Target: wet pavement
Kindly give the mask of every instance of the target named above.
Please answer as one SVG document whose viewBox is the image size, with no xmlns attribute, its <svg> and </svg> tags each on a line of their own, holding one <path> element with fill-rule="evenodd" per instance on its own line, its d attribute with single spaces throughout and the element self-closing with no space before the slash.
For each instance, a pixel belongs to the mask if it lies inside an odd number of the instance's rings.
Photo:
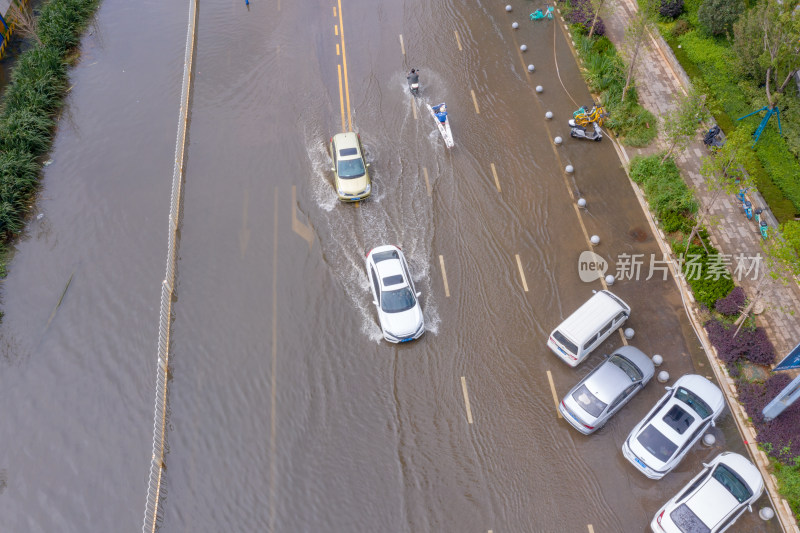
<svg viewBox="0 0 800 533">
<path fill-rule="evenodd" d="M 727 411 L 714 431 L 719 443 L 710 449 L 697 446 L 667 478 L 655 483 L 636 473 L 619 452 L 626 434 L 664 391 L 654 382 L 594 436 L 581 436 L 557 416 L 549 377 L 560 396 L 623 341 L 616 333 L 578 369 L 568 368 L 544 347 L 548 333 L 602 285 L 579 281 L 576 264 L 590 234 L 601 236 L 595 251 L 610 261 L 620 253 L 661 254 L 612 145 L 569 140 L 566 122 L 574 107 L 556 79 L 556 70 L 575 100 L 590 101 L 561 29 L 489 3 L 357 2 L 344 3 L 232 2 L 223 8 L 200 5 L 173 327 L 165 484 L 160 531 L 645 531 L 654 511 L 708 460 L 724 449 L 744 451 Z M 0 529 L 14 531 L 131 530 L 141 524 L 150 452 L 156 336 L 186 13 L 180 6 L 147 5 L 159 13 L 157 39 L 143 47 L 129 46 L 144 14 L 130 6 L 109 0 L 100 8 L 97 36 L 87 41 L 39 203 L 45 216 L 22 241 L 3 288 L 4 391 L 10 413 L 0 423 L 8 438 L 0 459 L 7 485 L 0 496 Z M 692 370 L 692 358 L 701 353 L 672 280 L 619 281 L 612 290 L 632 306 L 633 344 L 649 354 L 661 353 L 673 378 Z M 422 299 L 428 331 L 419 341 L 397 346 L 381 340 L 362 263 L 367 249 L 388 242 L 402 246 Z M 360 205 L 340 205 L 331 186 L 327 141 L 344 123 L 360 133 L 371 165 L 375 194 Z M 423 104 L 447 101 L 456 146 L 448 152 Z M 406 92 L 405 71 L 421 68 L 422 92 L 417 101 Z M 741 531 L 771 531 L 752 514 L 739 521 Z M 72 272 L 73 281 L 52 320 L 48 319 Z M 589 203 L 579 214 L 572 205 L 579 195 Z M 550 141 L 557 134 L 566 140 L 556 149 Z M 537 63 L 533 77 L 524 70 L 528 62 Z M 512 34 L 514 18 L 524 27 Z"/>
</svg>

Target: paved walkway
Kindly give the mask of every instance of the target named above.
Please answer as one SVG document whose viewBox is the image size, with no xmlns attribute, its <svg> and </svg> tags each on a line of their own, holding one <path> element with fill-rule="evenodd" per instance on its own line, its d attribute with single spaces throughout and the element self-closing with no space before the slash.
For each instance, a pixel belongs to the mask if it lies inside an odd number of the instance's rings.
<svg viewBox="0 0 800 533">
<path fill-rule="evenodd" d="M 658 117 L 675 107 L 674 95 L 680 93 L 689 83 L 689 79 L 665 42 L 657 33 L 653 33 L 640 52 L 635 71 L 640 103 Z M 778 360 L 782 359 L 800 340 L 800 297 L 800 287 L 795 283 L 784 285 L 777 281 L 769 280 L 762 287 L 762 300 L 765 309 L 757 318 L 757 323 L 765 328 L 775 347 Z M 741 254 L 745 257 L 753 257 L 761 252 L 761 237 L 755 220 L 748 220 L 744 215 L 740 205 L 731 194 L 717 198 L 711 209 L 715 221 L 709 228 L 712 241 L 722 254 L 730 255 L 732 268 L 737 265 L 736 257 Z M 702 141 L 702 135 L 699 131 L 694 141 L 675 159 L 684 176 L 688 176 L 701 202 L 707 206 L 711 197 L 699 172 L 702 158 L 709 153 Z M 634 0 L 614 0 L 615 8 L 613 13 L 605 18 L 608 37 L 619 50 L 623 50 L 624 30 L 636 8 Z M 665 144 L 659 139 L 648 147 L 641 149 L 625 148 L 629 155 L 648 155 L 665 149 Z M 742 285 L 749 297 L 753 296 L 759 280 L 752 280 L 752 273 L 740 281 L 734 276 L 736 283 Z M 760 195 L 751 196 L 754 209 L 767 207 Z M 778 223 L 770 212 L 766 219 L 772 228 Z M 763 266 L 758 273 L 759 277 L 763 276 L 764 270 Z"/>
</svg>

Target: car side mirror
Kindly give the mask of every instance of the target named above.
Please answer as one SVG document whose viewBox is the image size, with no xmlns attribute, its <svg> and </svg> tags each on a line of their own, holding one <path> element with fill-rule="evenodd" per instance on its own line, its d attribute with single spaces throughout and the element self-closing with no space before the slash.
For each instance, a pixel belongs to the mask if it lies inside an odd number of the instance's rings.
<svg viewBox="0 0 800 533">
<path fill-rule="evenodd" d="M 368 164 L 367 162 L 366 167 L 369 168 L 371 164 L 369 162 Z"/>
<path fill-rule="evenodd" d="M 373 300 L 373 303 L 377 308 L 378 304 L 377 300 Z"/>
<path fill-rule="evenodd" d="M 671 386 L 665 386 L 665 390 L 670 391 L 674 390 L 673 389 L 673 387 Z"/>
<path fill-rule="evenodd" d="M 416 295 L 417 298 L 421 297 L 422 292 L 421 294 L 421 292 L 417 292 Z"/>
<path fill-rule="evenodd" d="M 703 462 L 702 465 L 705 468 L 709 468 L 710 466 L 710 464 Z"/>
<path fill-rule="evenodd" d="M 335 172 L 335 168 L 333 167 L 331 167 L 330 170 L 331 172 Z"/>
<path fill-rule="evenodd" d="M 748 504 L 747 509 L 748 507 L 748 511 L 752 513 L 753 511 L 752 504 Z"/>
<path fill-rule="evenodd" d="M 711 426 L 714 427 L 716 426 L 715 421 L 716 420 L 712 420 L 711 422 Z"/>
</svg>

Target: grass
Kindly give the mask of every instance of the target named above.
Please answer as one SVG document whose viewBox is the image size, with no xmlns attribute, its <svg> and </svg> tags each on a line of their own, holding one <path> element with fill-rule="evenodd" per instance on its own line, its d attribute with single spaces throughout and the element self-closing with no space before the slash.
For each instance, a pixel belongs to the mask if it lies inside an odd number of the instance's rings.
<svg viewBox="0 0 800 533">
<path fill-rule="evenodd" d="M 12 72 L 9 85 L 5 92 L 0 113 L 0 276 L 5 276 L 10 243 L 23 229 L 30 205 L 37 190 L 40 172 L 45 156 L 52 144 L 56 118 L 62 106 L 67 89 L 68 57 L 74 57 L 81 36 L 99 4 L 99 0 L 51 0 L 42 6 L 38 21 L 38 35 L 42 43 L 22 53 Z"/>
</svg>

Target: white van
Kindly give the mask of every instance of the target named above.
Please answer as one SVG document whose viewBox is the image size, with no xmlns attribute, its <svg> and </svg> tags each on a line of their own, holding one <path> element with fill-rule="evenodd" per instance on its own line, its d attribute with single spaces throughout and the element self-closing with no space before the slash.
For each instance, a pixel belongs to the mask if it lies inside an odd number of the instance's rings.
<svg viewBox="0 0 800 533">
<path fill-rule="evenodd" d="M 551 334 L 547 343 L 548 347 L 570 366 L 574 367 L 584 360 L 588 354 L 603 342 L 609 335 L 623 324 L 630 315 L 630 307 L 617 296 L 608 291 L 604 290 L 595 293 L 592 297 L 559 325 Z"/>
</svg>

